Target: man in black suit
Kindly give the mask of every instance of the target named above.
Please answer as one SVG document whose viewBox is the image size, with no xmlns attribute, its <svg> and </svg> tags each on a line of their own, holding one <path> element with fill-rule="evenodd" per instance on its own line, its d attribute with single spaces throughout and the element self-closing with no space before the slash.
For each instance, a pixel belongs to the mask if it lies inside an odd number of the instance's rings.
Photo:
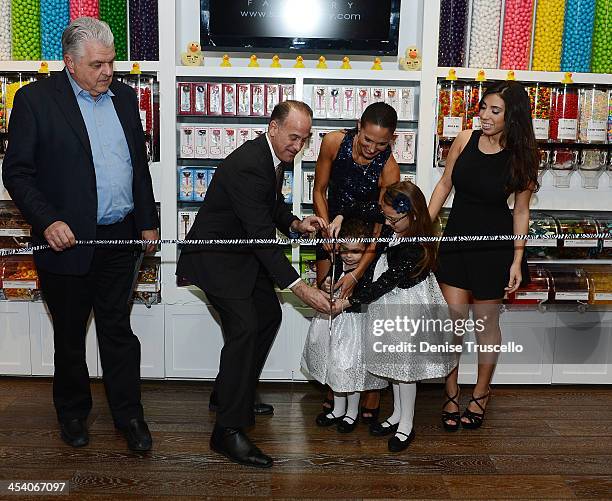
<svg viewBox="0 0 612 501">
<path fill-rule="evenodd" d="M 157 239 L 159 225 L 135 92 L 128 86 L 113 80 L 114 47 L 112 34 L 107 24 L 91 18 L 78 18 L 62 34 L 65 70 L 20 89 L 16 94 L 9 129 L 9 143 L 3 166 L 3 182 L 18 207 L 32 227 L 35 244 L 48 243 L 51 248 L 34 254 L 43 295 L 52 318 L 54 330 L 55 366 L 53 397 L 63 440 L 73 447 L 85 446 L 89 440 L 86 421 L 92 405 L 85 355 L 86 326 L 93 308 L 105 387 L 115 426 L 125 434 L 130 450 L 144 451 L 151 449 L 152 439 L 144 419 L 140 391 L 140 342 L 131 330 L 129 304 L 136 257 L 133 247 L 111 247 L 75 246 L 75 240 L 104 239 Z"/>
<path fill-rule="evenodd" d="M 177 275 L 187 278 L 203 290 L 219 314 L 225 338 L 220 360 L 220 367 L 215 386 L 218 403 L 216 423 L 211 439 L 211 448 L 238 463 L 259 467 L 272 467 L 272 459 L 260 451 L 244 433 L 244 428 L 254 424 L 253 409 L 256 385 L 281 322 L 281 309 L 274 288 L 274 282 L 282 289 L 289 288 L 307 304 L 322 312 L 330 312 L 330 302 L 321 291 L 307 286 L 286 258 L 280 246 L 239 246 L 215 247 L 187 245 L 183 250 L 178 263 Z M 301 220 L 292 214 L 281 193 L 284 168 L 293 161 L 311 133 L 312 110 L 300 101 L 287 101 L 277 105 L 273 111 L 267 133 L 244 144 L 224 160 L 217 170 L 210 184 L 203 204 L 187 237 L 192 240 L 247 238 L 275 239 L 277 228 L 285 234 L 310 232 L 323 227 L 326 222 L 312 215 Z"/>
</svg>

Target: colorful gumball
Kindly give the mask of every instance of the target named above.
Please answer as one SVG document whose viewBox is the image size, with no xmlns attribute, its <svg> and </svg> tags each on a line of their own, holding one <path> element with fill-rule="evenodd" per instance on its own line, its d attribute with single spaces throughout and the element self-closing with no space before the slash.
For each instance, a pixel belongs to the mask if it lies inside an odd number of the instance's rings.
<svg viewBox="0 0 612 501">
<path fill-rule="evenodd" d="M 525 70 L 529 69 L 529 59 L 531 47 L 534 0 L 506 0 L 502 42 L 501 69 Z"/>
<path fill-rule="evenodd" d="M 590 72 L 594 20 L 595 12 L 595 0 L 566 0 L 565 22 L 564 29 L 562 49 L 561 66 L 561 71 L 580 72 Z"/>
<path fill-rule="evenodd" d="M 39 60 L 41 56 L 40 15 L 40 4 L 38 0 L 13 0 L 11 7 L 12 31 L 12 58 L 15 60 Z"/>
<path fill-rule="evenodd" d="M 130 59 L 138 61 L 147 60 L 159 60 L 158 23 L 158 4 L 157 0 L 129 0 L 129 20 L 130 42 Z"/>
<path fill-rule="evenodd" d="M 12 46 L 11 27 L 11 0 L 0 0 L 0 60 L 6 61 L 11 59 Z"/>
<path fill-rule="evenodd" d="M 128 59 L 127 41 L 127 0 L 99 0 L 99 9 L 100 19 L 107 22 L 113 33 L 116 55 L 116 60 L 124 61 Z"/>
<path fill-rule="evenodd" d="M 90 17 L 99 18 L 99 5 L 98 0 L 70 0 L 70 17 L 71 21 L 77 18 L 82 17 Z"/>
<path fill-rule="evenodd" d="M 438 66 L 463 66 L 465 61 L 465 41 L 467 29 L 468 11 L 468 0 L 441 0 L 440 9 L 439 41 L 438 62 Z"/>
<path fill-rule="evenodd" d="M 532 69 L 536 71 L 559 71 L 560 67 L 565 8 L 565 0 L 538 0 L 537 7 Z"/>
<path fill-rule="evenodd" d="M 612 1 L 608 0 L 597 0 L 596 5 L 593 36 L 592 57 L 591 67 L 593 72 L 598 73 L 612 73 Z"/>
<path fill-rule="evenodd" d="M 41 39 L 41 50 L 42 58 L 46 60 L 62 60 L 63 54 L 61 40 L 63 31 L 70 21 L 69 6 L 69 0 L 40 0 L 40 17 Z"/>
</svg>

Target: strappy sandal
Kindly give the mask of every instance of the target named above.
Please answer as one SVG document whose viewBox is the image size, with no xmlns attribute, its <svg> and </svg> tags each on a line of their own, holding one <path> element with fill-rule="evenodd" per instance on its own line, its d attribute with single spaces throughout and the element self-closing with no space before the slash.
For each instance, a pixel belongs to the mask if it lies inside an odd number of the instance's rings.
<svg viewBox="0 0 612 501">
<path fill-rule="evenodd" d="M 442 422 L 443 426 L 446 431 L 457 431 L 460 426 L 460 411 L 451 412 L 442 410 Z M 455 395 L 451 397 L 445 390 L 445 395 L 447 398 L 443 405 L 443 409 L 450 403 L 455 404 L 459 409 L 459 404 L 457 399 L 461 390 L 457 386 L 457 391 Z M 454 421 L 454 424 L 447 422 L 449 421 Z"/>
<path fill-rule="evenodd" d="M 476 429 L 480 427 L 484 421 L 485 409 L 479 402 L 479 401 L 484 399 L 490 397 L 490 389 L 487 393 L 479 397 L 475 397 L 472 394 L 472 397 L 468 403 L 474 402 L 480 409 L 483 413 L 477 413 L 470 410 L 466 408 L 461 418 L 466 418 L 469 422 L 465 422 L 461 420 L 461 424 L 463 428 L 468 429 Z"/>
</svg>

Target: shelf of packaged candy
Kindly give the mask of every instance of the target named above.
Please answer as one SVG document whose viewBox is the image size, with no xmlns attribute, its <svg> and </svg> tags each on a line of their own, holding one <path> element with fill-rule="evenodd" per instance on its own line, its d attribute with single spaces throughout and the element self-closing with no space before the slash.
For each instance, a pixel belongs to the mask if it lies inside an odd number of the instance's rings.
<svg viewBox="0 0 612 501">
<path fill-rule="evenodd" d="M 612 73 L 612 28 L 610 24 L 611 8 L 609 0 L 498 0 L 440 0 L 438 56 L 438 66 L 493 68 L 555 72 L 563 71 L 605 73 Z"/>
<path fill-rule="evenodd" d="M 34 301 L 40 299 L 40 289 L 37 272 L 32 256 L 23 256 L 11 256 L 0 258 L 0 299 L 15 301 Z"/>
<path fill-rule="evenodd" d="M 150 306 L 161 302 L 161 287 L 160 258 L 146 257 L 143 261 L 138 274 L 133 296 L 134 303 L 144 304 Z"/>
</svg>

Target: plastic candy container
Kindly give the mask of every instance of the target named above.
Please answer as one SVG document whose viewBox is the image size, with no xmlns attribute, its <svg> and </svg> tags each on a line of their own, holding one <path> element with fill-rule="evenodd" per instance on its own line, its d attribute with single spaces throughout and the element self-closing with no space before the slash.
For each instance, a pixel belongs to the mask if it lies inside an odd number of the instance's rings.
<svg viewBox="0 0 612 501">
<path fill-rule="evenodd" d="M 538 0 L 537 6 L 535 35 L 532 68 L 536 71 L 559 71 L 560 67 L 565 5 L 565 0 Z"/>
<path fill-rule="evenodd" d="M 598 267 L 592 270 L 588 268 L 587 273 L 592 285 L 589 296 L 589 304 L 612 304 L 612 273 L 609 269 Z"/>
<path fill-rule="evenodd" d="M 593 72 L 598 73 L 612 73 L 612 2 L 609 0 L 597 0 L 596 4 L 593 37 L 593 42 L 591 66 Z"/>
<path fill-rule="evenodd" d="M 530 239 L 526 241 L 526 254 L 529 259 L 549 259 L 557 257 L 557 239 L 548 238 L 548 239 L 541 238 L 537 239 Z M 533 211 L 530 215 L 528 234 L 537 236 L 554 235 L 559 234 L 559 228 L 555 219 L 551 216 L 542 212 Z"/>
<path fill-rule="evenodd" d="M 528 284 L 524 287 L 519 288 L 515 293 L 509 295 L 507 303 L 511 304 L 537 304 L 543 301 L 547 301 L 550 299 L 551 287 L 551 282 L 549 274 L 545 269 L 539 266 L 535 266 L 529 265 L 529 276 L 530 280 Z"/>
<path fill-rule="evenodd" d="M 11 7 L 12 31 L 12 58 L 15 60 L 39 60 L 41 57 L 40 34 L 39 15 L 40 17 L 40 5 L 38 0 L 13 0 Z"/>
<path fill-rule="evenodd" d="M 42 58 L 46 60 L 61 60 L 63 56 L 61 40 L 63 31 L 70 21 L 69 8 L 69 0 L 40 0 L 40 18 L 41 40 L 41 50 Z"/>
<path fill-rule="evenodd" d="M 129 21 L 130 43 L 130 59 L 139 61 L 146 60 L 159 60 L 158 25 L 158 4 L 157 0 L 129 0 Z"/>
<path fill-rule="evenodd" d="M 553 103 L 550 127 L 550 139 L 563 142 L 575 142 L 577 138 L 578 114 L 578 90 L 566 84 L 554 90 Z"/>
<path fill-rule="evenodd" d="M 459 82 L 451 81 L 446 81 L 438 84 L 438 112 L 437 133 L 440 138 L 446 138 L 450 139 L 456 137 L 460 131 L 465 128 L 465 117 L 466 111 L 465 107 L 464 84 Z"/>
<path fill-rule="evenodd" d="M 534 132 L 537 140 L 549 140 L 551 112 L 553 95 L 553 88 L 538 83 L 527 88 L 530 101 L 532 114 Z"/>
<path fill-rule="evenodd" d="M 554 302 L 564 304 L 576 304 L 576 302 L 587 302 L 589 297 L 590 282 L 584 270 L 558 266 L 549 268 L 552 278 L 552 283 L 554 291 Z"/>
<path fill-rule="evenodd" d="M 599 179 L 606 167 L 606 163 L 607 153 L 605 149 L 584 149 L 581 154 L 578 167 L 582 180 L 582 188 L 597 189 L 599 186 Z"/>
<path fill-rule="evenodd" d="M 70 19 L 71 21 L 77 18 L 86 16 L 90 17 L 99 18 L 99 5 L 98 0 L 70 0 Z"/>
<path fill-rule="evenodd" d="M 551 162 L 551 167 L 554 178 L 554 186 L 558 188 L 570 188 L 571 177 L 575 169 L 578 162 L 578 151 L 576 150 L 565 148 L 560 148 L 555 150 L 554 150 Z"/>
<path fill-rule="evenodd" d="M 35 300 L 39 295 L 39 290 L 38 277 L 32 256 L 11 256 L 0 262 L 1 284 L 3 294 L 6 299 L 11 300 Z"/>
<path fill-rule="evenodd" d="M 594 237 L 598 232 L 598 227 L 595 219 L 587 215 L 582 215 L 575 213 L 569 213 L 558 216 L 558 221 L 561 233 L 565 235 L 559 257 L 562 259 L 587 259 L 596 255 L 599 241 L 595 238 L 580 238 L 572 239 L 572 235 L 592 234 Z"/>
<path fill-rule="evenodd" d="M 610 90 L 608 94 L 608 129 L 607 138 L 609 143 L 612 143 L 612 90 Z"/>
<path fill-rule="evenodd" d="M 467 29 L 468 11 L 468 0 L 441 0 L 440 11 L 438 66 L 464 66 L 465 58 L 465 41 Z"/>
<path fill-rule="evenodd" d="M 506 69 L 528 70 L 532 36 L 532 25 L 534 0 L 506 0 L 502 40 L 501 68 Z"/>
<path fill-rule="evenodd" d="M 565 21 L 562 47 L 561 68 L 562 71 L 580 72 L 590 72 L 591 56 L 593 36 L 593 29 L 595 10 L 595 0 L 566 0 Z"/>
<path fill-rule="evenodd" d="M 465 128 L 468 129 L 480 130 L 481 129 L 479 113 L 479 105 L 485 90 L 483 82 L 479 82 L 465 86 L 466 109 L 466 123 Z"/>
<path fill-rule="evenodd" d="M 497 68 L 498 64 L 498 48 L 500 32 L 502 0 L 473 0 L 470 32 L 469 55 L 468 67 L 487 68 Z"/>
<path fill-rule="evenodd" d="M 11 59 L 12 46 L 11 35 L 11 0 L 0 0 L 0 60 L 6 61 Z"/>
<path fill-rule="evenodd" d="M 99 11 L 100 19 L 108 23 L 114 36 L 114 42 L 116 54 L 116 60 L 128 60 L 127 39 L 127 0 L 99 0 Z"/>
<path fill-rule="evenodd" d="M 604 259 L 608 259 L 612 258 L 612 236 L 605 239 L 600 240 L 600 251 L 597 257 Z M 597 219 L 597 223 L 599 228 L 599 232 L 612 235 L 612 217 L 598 216 Z"/>
<path fill-rule="evenodd" d="M 594 143 L 605 143 L 607 139 L 608 111 L 608 91 L 596 86 L 591 86 L 593 87 L 580 89 L 579 94 L 579 139 L 581 142 Z"/>
</svg>

